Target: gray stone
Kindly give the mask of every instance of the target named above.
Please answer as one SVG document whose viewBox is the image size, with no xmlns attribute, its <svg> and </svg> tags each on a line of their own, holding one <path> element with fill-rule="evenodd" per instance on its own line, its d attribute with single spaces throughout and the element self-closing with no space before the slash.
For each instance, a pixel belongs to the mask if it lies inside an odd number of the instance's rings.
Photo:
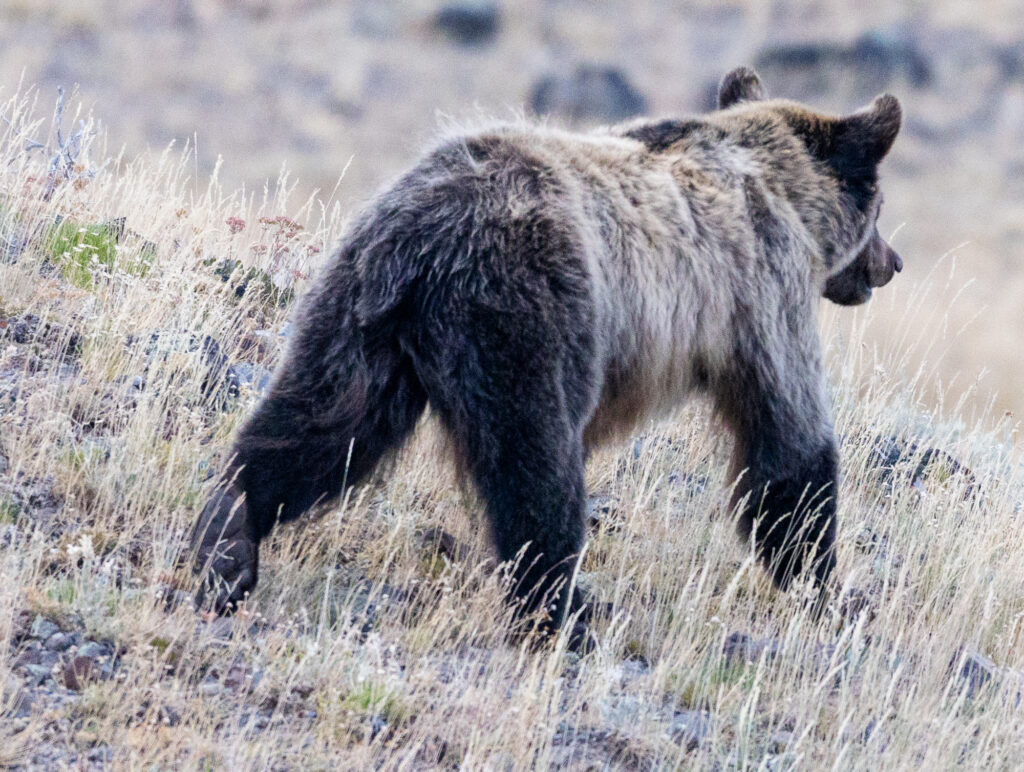
<svg viewBox="0 0 1024 772">
<path fill-rule="evenodd" d="M 98 659 L 102 657 L 107 657 L 111 656 L 113 652 L 109 646 L 105 644 L 90 640 L 80 646 L 77 652 L 77 656 L 92 659 Z"/>
<path fill-rule="evenodd" d="M 44 645 L 48 649 L 52 651 L 61 652 L 66 650 L 74 643 L 74 637 L 69 634 L 61 632 L 57 632 L 47 638 Z"/>
<path fill-rule="evenodd" d="M 966 649 L 959 654 L 952 663 L 954 667 L 962 661 L 959 667 L 958 675 L 961 680 L 966 681 L 967 695 L 971 698 L 975 697 L 978 693 L 992 681 L 993 677 L 998 671 L 996 664 L 990 659 L 976 650 L 972 649 Z"/>
<path fill-rule="evenodd" d="M 887 84 L 902 82 L 917 87 L 929 86 L 935 76 L 930 60 L 921 49 L 910 26 L 896 26 L 866 32 L 854 40 L 778 44 L 765 49 L 756 59 L 755 67 L 767 82 L 784 84 L 785 91 L 780 95 L 805 101 L 819 101 L 839 93 L 850 103 L 868 100 Z"/>
<path fill-rule="evenodd" d="M 246 362 L 239 362 L 229 366 L 226 373 L 225 382 L 229 398 L 237 397 L 244 391 L 251 391 L 261 396 L 269 386 L 272 376 L 271 371 L 264 367 Z"/>
<path fill-rule="evenodd" d="M 172 706 L 164 704 L 159 707 L 158 712 L 159 721 L 164 725 L 173 727 L 179 725 L 181 721 L 181 715 L 179 711 Z"/>
<path fill-rule="evenodd" d="M 28 238 L 22 233 L 15 231 L 7 231 L 3 229 L 4 223 L 0 222 L 0 264 L 15 264 L 27 247 L 29 242 Z"/>
<path fill-rule="evenodd" d="M 613 67 L 587 64 L 578 66 L 570 75 L 552 74 L 544 77 L 535 84 L 530 99 L 531 110 L 540 115 L 555 114 L 574 122 L 615 122 L 647 112 L 647 100 L 629 81 L 623 72 Z"/>
<path fill-rule="evenodd" d="M 33 339 L 39 325 L 39 317 L 31 313 L 27 313 L 20 316 L 12 317 L 8 317 L 0 326 L 0 337 L 4 337 L 9 339 L 18 344 L 24 344 Z"/>
<path fill-rule="evenodd" d="M 186 330 L 158 330 L 153 332 L 146 338 L 139 336 L 129 336 L 127 343 L 129 350 L 141 346 L 147 360 L 146 371 L 138 376 L 145 380 L 150 368 L 158 362 L 165 362 L 173 355 L 189 354 L 194 355 L 197 364 L 201 366 L 200 373 L 202 377 L 201 392 L 208 397 L 215 395 L 222 383 L 227 366 L 227 358 L 217 340 L 208 335 L 198 335 Z"/>
<path fill-rule="evenodd" d="M 38 614 L 34 619 L 31 628 L 30 633 L 32 637 L 44 640 L 48 638 L 56 633 L 60 632 L 60 627 L 56 623 L 49 619 Z"/>
<path fill-rule="evenodd" d="M 618 502 L 617 497 L 597 495 L 588 498 L 586 504 L 586 515 L 588 523 L 591 527 L 595 527 L 603 521 L 616 509 Z"/>
<path fill-rule="evenodd" d="M 24 667 L 28 681 L 31 686 L 35 686 L 40 684 L 51 677 L 51 668 L 44 665 L 29 664 Z"/>
<path fill-rule="evenodd" d="M 784 645 L 775 638 L 755 639 L 747 634 L 740 632 L 733 632 L 724 640 L 722 653 L 728 663 L 741 662 L 755 663 L 764 655 L 770 660 L 775 659 L 781 652 Z"/>
<path fill-rule="evenodd" d="M 27 536 L 21 532 L 17 526 L 13 524 L 6 524 L 0 527 L 0 549 L 10 549 L 22 541 L 27 540 Z"/>
<path fill-rule="evenodd" d="M 223 686 L 215 680 L 208 678 L 199 684 L 199 693 L 205 697 L 211 697 L 219 695 L 223 690 Z"/>
<path fill-rule="evenodd" d="M 772 733 L 769 743 L 769 750 L 776 754 L 784 752 L 794 744 L 796 738 L 793 732 L 784 730 L 780 730 Z"/>
<path fill-rule="evenodd" d="M 496 36 L 501 26 L 501 11 L 498 3 L 491 0 L 461 0 L 463 1 L 449 3 L 438 11 L 434 19 L 434 26 L 451 40 L 462 45 L 479 45 L 491 42 Z"/>
<path fill-rule="evenodd" d="M 685 747 L 687 751 L 692 751 L 706 742 L 713 728 L 710 712 L 705 711 L 686 710 L 674 713 L 670 733 L 674 740 Z"/>
<path fill-rule="evenodd" d="M 24 667 L 28 665 L 36 665 L 40 664 L 41 645 L 38 640 L 31 640 L 25 644 L 15 657 L 11 664 L 12 668 Z"/>
<path fill-rule="evenodd" d="M 89 761 L 101 763 L 110 763 L 114 757 L 114 750 L 104 743 L 100 743 L 88 751 L 87 757 Z"/>
<path fill-rule="evenodd" d="M 9 676 L 0 701 L 0 704 L 7 706 L 6 716 L 10 718 L 25 718 L 31 715 L 36 700 L 35 695 L 23 688 L 19 679 L 13 676 Z"/>
<path fill-rule="evenodd" d="M 231 637 L 233 633 L 233 625 L 232 620 L 226 617 L 218 617 L 207 623 L 206 627 L 209 635 L 215 638 L 223 639 L 227 639 Z"/>
<path fill-rule="evenodd" d="M 164 602 L 164 606 L 167 611 L 171 611 L 181 607 L 190 607 L 194 605 L 194 597 L 192 594 L 182 590 L 166 588 L 162 591 L 161 596 Z"/>
</svg>

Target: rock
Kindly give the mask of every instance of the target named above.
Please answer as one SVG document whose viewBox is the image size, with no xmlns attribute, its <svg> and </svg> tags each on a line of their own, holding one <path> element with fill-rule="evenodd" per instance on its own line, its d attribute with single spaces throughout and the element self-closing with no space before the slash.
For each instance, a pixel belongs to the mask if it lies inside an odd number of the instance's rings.
<svg viewBox="0 0 1024 772">
<path fill-rule="evenodd" d="M 796 739 L 795 734 L 790 731 L 780 730 L 772 733 L 769 743 L 769 750 L 776 754 L 784 752 L 790 748 L 794 743 Z"/>
<path fill-rule="evenodd" d="M 181 715 L 179 711 L 172 706 L 164 704 L 160 706 L 157 712 L 158 719 L 162 725 L 173 727 L 179 725 L 181 721 Z"/>
<path fill-rule="evenodd" d="M 668 484 L 681 489 L 689 496 L 696 496 L 703 493 L 708 489 L 709 481 L 705 475 L 693 474 L 682 471 L 678 469 L 673 469 L 669 474 L 667 478 Z"/>
<path fill-rule="evenodd" d="M 50 349 L 60 348 L 61 355 L 73 357 L 81 353 L 82 339 L 79 333 L 71 327 L 54 323 L 42 323 L 39 317 L 31 312 L 16 316 L 11 316 L 0 320 L 0 339 L 6 339 L 18 344 L 39 343 Z"/>
<path fill-rule="evenodd" d="M 181 607 L 192 608 L 195 602 L 194 595 L 185 591 L 166 586 L 158 588 L 158 596 L 163 602 L 165 611 L 169 612 Z"/>
<path fill-rule="evenodd" d="M 773 660 L 781 653 L 783 646 L 777 639 L 771 638 L 756 640 L 743 632 L 733 632 L 724 640 L 722 652 L 725 659 L 728 663 L 756 663 L 762 656 L 766 656 L 768 660 Z"/>
<path fill-rule="evenodd" d="M 233 636 L 233 624 L 231 619 L 227 617 L 217 617 L 207 623 L 206 628 L 209 635 L 214 638 L 227 640 Z"/>
<path fill-rule="evenodd" d="M 218 342 L 209 335 L 198 336 L 188 331 L 157 331 L 151 334 L 146 349 L 147 356 L 156 359 L 166 360 L 171 353 L 199 353 L 203 363 L 212 369 L 216 369 L 223 364 L 225 357 Z"/>
<path fill-rule="evenodd" d="M 463 562 L 471 558 L 472 551 L 470 546 L 459 542 L 456 538 L 442 528 L 438 527 L 426 529 L 420 537 L 421 549 L 430 557 L 435 555 L 442 556 L 452 563 Z"/>
<path fill-rule="evenodd" d="M 136 11 L 132 22 L 142 29 L 162 29 L 168 27 L 176 27 L 183 32 L 193 32 L 198 22 L 193 0 L 149 0 L 149 2 L 137 2 L 132 6 Z"/>
<path fill-rule="evenodd" d="M 939 478 L 961 475 L 966 482 L 964 500 L 977 496 L 982 492 L 974 472 L 942 449 L 931 447 L 923 449 L 917 442 L 903 441 L 894 436 L 883 437 L 875 437 L 865 468 L 876 473 L 878 483 L 885 491 L 891 491 L 902 481 L 919 490 L 925 490 L 924 482 L 930 473 L 937 473 Z"/>
<path fill-rule="evenodd" d="M 0 477 L 0 499 L 10 515 L 15 513 L 17 524 L 31 523 L 30 527 L 38 527 L 49 536 L 56 536 L 68 527 L 68 523 L 55 517 L 61 510 L 64 503 L 55 496 L 53 478 L 31 478 L 20 474 L 9 481 Z M 36 616 L 29 613 L 25 622 L 24 632 L 16 632 L 23 637 L 48 637 L 57 629 L 47 628 L 47 635 L 36 636 L 31 631 L 31 625 Z"/>
<path fill-rule="evenodd" d="M 205 372 L 202 383 L 203 394 L 212 394 L 221 381 L 227 366 L 227 356 L 222 352 L 220 344 L 209 335 L 199 336 L 187 330 L 157 330 L 150 334 L 144 345 L 143 352 L 147 360 L 146 372 L 141 375 L 144 379 L 150 369 L 156 362 L 165 362 L 172 357 L 190 354 L 194 360 Z M 140 339 L 130 335 L 127 344 L 130 349 L 137 345 Z"/>
<path fill-rule="evenodd" d="M 214 679 L 208 677 L 201 682 L 198 687 L 200 694 L 206 697 L 211 697 L 219 695 L 223 690 L 223 686 Z"/>
<path fill-rule="evenodd" d="M 586 514 L 587 522 L 590 527 L 596 527 L 608 517 L 617 507 L 618 501 L 617 497 L 597 495 L 588 497 L 586 504 Z"/>
<path fill-rule="evenodd" d="M 100 224 L 100 228 L 104 229 L 110 236 L 112 236 L 117 244 L 121 244 L 124 239 L 126 228 L 127 218 L 123 216 L 108 220 Z"/>
<path fill-rule="evenodd" d="M 9 549 L 13 548 L 21 542 L 27 541 L 27 535 L 22 533 L 15 524 L 9 523 L 0 526 L 0 549 Z M 4 511 L 0 508 L 0 517 Z"/>
<path fill-rule="evenodd" d="M 73 645 L 74 639 L 73 635 L 61 632 L 57 632 L 47 638 L 43 646 L 52 651 L 59 652 L 65 651 Z"/>
<path fill-rule="evenodd" d="M 556 114 L 573 122 L 616 122 L 646 112 L 648 108 L 646 99 L 630 82 L 621 70 L 609 66 L 585 64 L 580 66 L 570 75 L 551 74 L 538 81 L 533 88 L 529 102 L 532 110 L 539 115 Z"/>
<path fill-rule="evenodd" d="M 871 741 L 880 753 L 884 753 L 890 741 L 879 732 L 879 723 L 874 719 L 869 719 L 862 729 L 853 724 L 847 724 L 840 732 L 840 739 L 842 743 L 863 745 Z"/>
<path fill-rule="evenodd" d="M 0 331 L 2 331 L 4 337 L 18 344 L 24 344 L 29 342 L 34 336 L 39 324 L 39 317 L 31 313 L 27 313 L 21 316 L 13 316 L 0 323 Z"/>
<path fill-rule="evenodd" d="M 45 640 L 49 638 L 60 631 L 60 627 L 50 619 L 37 614 L 33 621 L 30 632 L 31 636 L 38 639 Z"/>
<path fill-rule="evenodd" d="M 261 396 L 269 386 L 272 376 L 271 371 L 261 366 L 243 362 L 228 366 L 225 378 L 226 391 L 230 400 L 236 398 L 244 391 L 250 391 Z"/>
<path fill-rule="evenodd" d="M 452 2 L 441 8 L 434 17 L 434 27 L 453 41 L 462 45 L 479 45 L 491 42 L 499 32 L 501 21 L 501 11 L 498 3 L 487 0 L 463 0 L 459 2 Z"/>
<path fill-rule="evenodd" d="M 713 728 L 710 713 L 706 711 L 687 710 L 674 713 L 670 733 L 674 740 L 684 747 L 688 751 L 693 751 L 707 740 Z"/>
<path fill-rule="evenodd" d="M 80 646 L 77 652 L 78 656 L 94 659 L 99 659 L 105 657 L 109 657 L 114 654 L 111 646 L 91 640 Z"/>
<path fill-rule="evenodd" d="M 23 688 L 19 679 L 13 676 L 9 676 L 6 685 L 0 694 L 0 705 L 5 706 L 4 715 L 8 718 L 25 718 L 31 715 L 36 700 L 35 695 Z"/>
<path fill-rule="evenodd" d="M 95 762 L 102 764 L 108 764 L 113 761 L 114 756 L 114 752 L 112 748 L 106 744 L 101 742 L 91 749 L 89 751 L 87 755 L 88 761 Z"/>
<path fill-rule="evenodd" d="M 932 84 L 933 68 L 909 27 L 895 26 L 890 28 L 871 30 L 851 41 L 821 42 L 782 44 L 770 47 L 761 52 L 755 61 L 755 67 L 767 82 L 778 83 L 785 91 L 780 95 L 811 102 L 832 98 L 848 105 L 867 101 L 889 84 L 901 82 L 918 89 Z"/>
<path fill-rule="evenodd" d="M 645 676 L 649 674 L 650 670 L 649 663 L 643 658 L 635 655 L 633 658 L 627 659 L 619 664 L 616 669 L 620 683 L 623 688 L 628 688 Z"/>
<path fill-rule="evenodd" d="M 13 264 L 17 262 L 29 244 L 29 238 L 10 223 L 0 222 L 0 264 Z"/>
<path fill-rule="evenodd" d="M 223 281 L 232 283 L 235 297 L 242 298 L 248 290 L 261 293 L 266 302 L 273 306 L 283 307 L 291 303 L 295 296 L 294 275 L 290 272 L 283 269 L 269 273 L 253 266 L 248 267 L 239 260 L 228 258 L 218 261 L 215 256 L 205 261 L 209 265 L 215 265 L 213 273 Z M 322 87 L 317 92 L 323 91 Z"/>
<path fill-rule="evenodd" d="M 52 672 L 50 667 L 43 665 L 29 664 L 24 667 L 29 685 L 36 686 L 42 683 L 52 676 Z"/>
<path fill-rule="evenodd" d="M 867 621 L 873 621 L 877 615 L 873 608 L 868 593 L 856 587 L 850 587 L 842 597 L 839 610 L 842 619 L 848 621 L 855 621 L 863 614 L 867 614 Z"/>
<path fill-rule="evenodd" d="M 14 641 L 20 641 L 30 636 L 31 626 L 34 616 L 30 610 L 22 608 L 14 612 L 13 618 L 12 637 Z"/>
<path fill-rule="evenodd" d="M 250 674 L 244 665 L 240 664 L 235 664 L 230 667 L 224 677 L 223 682 L 224 687 L 228 689 L 234 690 L 246 683 L 247 678 Z"/>
<path fill-rule="evenodd" d="M 966 682 L 967 696 L 973 698 L 992 680 L 998 669 L 993 661 L 976 650 L 969 648 L 960 652 L 950 663 L 950 669 L 955 668 L 959 665 L 958 677 Z"/>
<path fill-rule="evenodd" d="M 11 663 L 11 668 L 23 668 L 28 665 L 36 665 L 40 664 L 41 647 L 40 642 L 36 640 L 32 640 L 25 644 L 25 646 L 20 650 Z"/>
</svg>

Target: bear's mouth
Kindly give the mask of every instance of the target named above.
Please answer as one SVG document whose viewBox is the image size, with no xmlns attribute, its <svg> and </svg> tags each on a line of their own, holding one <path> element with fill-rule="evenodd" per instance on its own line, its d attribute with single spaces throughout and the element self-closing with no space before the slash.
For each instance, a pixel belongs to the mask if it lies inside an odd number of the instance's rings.
<svg viewBox="0 0 1024 772">
<path fill-rule="evenodd" d="M 876 229 L 873 237 L 859 254 L 850 264 L 827 280 L 823 292 L 825 298 L 837 304 L 846 306 L 863 304 L 871 297 L 873 288 L 884 286 L 890 282 L 895 274 L 902 271 L 903 262 L 900 256 L 878 234 Z"/>
<path fill-rule="evenodd" d="M 866 271 L 860 270 L 853 274 L 845 270 L 827 280 L 823 296 L 830 301 L 843 306 L 859 305 L 869 300 L 872 294 L 872 287 Z"/>
</svg>

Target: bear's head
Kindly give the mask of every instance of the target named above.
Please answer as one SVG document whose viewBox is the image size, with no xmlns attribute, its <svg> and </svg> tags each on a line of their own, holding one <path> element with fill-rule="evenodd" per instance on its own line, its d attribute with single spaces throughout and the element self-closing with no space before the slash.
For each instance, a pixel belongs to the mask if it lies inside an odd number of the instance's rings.
<svg viewBox="0 0 1024 772">
<path fill-rule="evenodd" d="M 822 296 L 843 306 L 864 303 L 871 296 L 873 288 L 885 285 L 902 269 L 902 260 L 878 233 L 877 224 L 882 198 L 878 188 L 878 166 L 891 148 L 901 125 L 902 111 L 898 100 L 890 94 L 880 95 L 867 107 L 847 116 L 829 116 L 787 100 L 768 100 L 760 79 L 751 68 L 741 67 L 728 73 L 721 82 L 718 93 L 718 108 L 748 115 L 761 132 L 782 127 L 796 136 L 814 162 L 814 169 L 832 182 L 836 195 L 836 211 L 823 218 L 819 216 L 818 231 L 827 233 L 821 240 L 827 273 Z"/>
</svg>

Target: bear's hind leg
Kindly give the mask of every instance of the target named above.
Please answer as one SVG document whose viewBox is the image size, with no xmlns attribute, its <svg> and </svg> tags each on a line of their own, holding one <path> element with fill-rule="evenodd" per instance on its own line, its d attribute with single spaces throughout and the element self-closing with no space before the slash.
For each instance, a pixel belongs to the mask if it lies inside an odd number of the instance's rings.
<svg viewBox="0 0 1024 772">
<path fill-rule="evenodd" d="M 534 426 L 499 427 L 491 439 L 490 452 L 475 456 L 472 465 L 473 477 L 485 501 L 493 539 L 500 561 L 514 561 L 512 592 L 523 605 L 523 612 L 528 613 L 543 607 L 547 608 L 554 628 L 561 626 L 567 615 L 579 611 L 581 600 L 578 592 L 570 592 L 570 583 L 584 539 L 584 479 L 582 441 Z M 530 434 L 525 435 L 517 429 L 528 429 Z"/>
<path fill-rule="evenodd" d="M 445 368 L 429 365 L 419 370 L 431 403 L 451 437 L 465 469 L 485 503 L 492 538 L 500 561 L 515 561 L 512 590 L 526 614 L 546 605 L 554 628 L 581 606 L 578 592 L 570 595 L 568 586 L 584 539 L 584 463 L 582 406 L 589 386 L 586 376 L 572 363 L 586 359 L 569 355 L 575 340 L 525 313 L 513 318 L 470 318 L 461 329 L 473 329 L 473 335 L 446 349 Z"/>
<path fill-rule="evenodd" d="M 292 521 L 317 503 L 338 497 L 344 485 L 358 485 L 386 453 L 401 445 L 414 428 L 426 405 L 426 396 L 409 361 L 392 342 L 355 351 L 353 345 L 329 357 L 331 347 L 317 339 L 329 333 L 331 329 L 308 324 L 301 329 L 276 382 L 240 432 L 232 452 L 234 458 L 196 522 L 191 540 L 199 568 L 205 579 L 197 602 L 212 591 L 217 612 L 230 610 L 257 584 L 259 544 L 277 522 Z M 350 334 L 353 344 L 363 343 L 357 334 Z"/>
</svg>

